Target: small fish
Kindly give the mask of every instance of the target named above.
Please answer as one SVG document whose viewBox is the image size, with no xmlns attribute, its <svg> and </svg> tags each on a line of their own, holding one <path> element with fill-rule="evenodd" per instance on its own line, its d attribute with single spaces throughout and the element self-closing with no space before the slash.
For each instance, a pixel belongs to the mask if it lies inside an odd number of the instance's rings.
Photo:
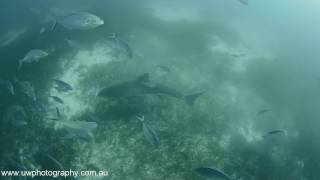
<svg viewBox="0 0 320 180">
<path fill-rule="evenodd" d="M 5 86 L 10 93 L 11 95 L 15 95 L 14 87 L 10 80 L 0 80 L 0 83 Z"/>
<path fill-rule="evenodd" d="M 156 133 L 153 128 L 152 128 L 144 122 L 144 116 L 139 117 L 138 115 L 137 118 L 142 123 L 144 135 L 147 140 L 150 144 L 154 146 L 158 146 L 159 144 L 159 139 Z"/>
<path fill-rule="evenodd" d="M 38 49 L 33 49 L 31 50 L 26 54 L 24 58 L 19 60 L 18 69 L 22 69 L 21 68 L 24 63 L 28 63 L 37 62 L 41 59 L 49 55 L 46 51 Z"/>
<path fill-rule="evenodd" d="M 55 120 L 59 120 L 59 118 L 55 117 L 45 117 L 45 119 L 57 121 Z"/>
<path fill-rule="evenodd" d="M 62 164 L 55 158 L 48 154 L 47 153 L 47 157 L 60 169 L 58 170 L 64 171 L 65 170 Z"/>
<path fill-rule="evenodd" d="M 64 104 L 64 101 L 60 98 L 56 96 L 48 96 L 57 102 L 61 104 Z"/>
<path fill-rule="evenodd" d="M 55 83 L 57 86 L 56 85 L 55 89 L 60 92 L 65 92 L 73 90 L 72 86 L 69 84 L 61 80 L 56 79 L 52 79 Z"/>
<path fill-rule="evenodd" d="M 96 28 L 104 24 L 104 21 L 99 17 L 91 13 L 85 12 L 74 12 L 76 13 L 72 13 L 59 18 L 60 19 L 54 19 L 54 25 L 52 26 L 52 30 L 54 30 L 55 29 L 57 24 L 59 24 L 63 26 L 65 28 L 69 30 L 88 30 Z"/>
<path fill-rule="evenodd" d="M 229 176 L 223 172 L 217 169 L 206 167 L 201 167 L 194 169 L 195 171 L 203 176 L 208 179 L 217 180 L 236 180 L 236 179 Z"/>
<path fill-rule="evenodd" d="M 285 134 L 285 130 L 273 130 L 268 132 L 264 135 L 263 136 L 263 137 L 267 137 L 269 135 L 273 135 L 281 133 Z"/>
<path fill-rule="evenodd" d="M 164 72 L 167 73 L 171 72 L 171 70 L 168 66 L 162 65 L 159 65 L 157 66 L 159 69 L 160 70 Z"/>
<path fill-rule="evenodd" d="M 9 81 L 6 82 L 7 88 L 11 94 L 12 95 L 14 95 L 15 94 L 13 84 L 12 85 L 11 81 L 7 80 Z"/>
<path fill-rule="evenodd" d="M 258 111 L 258 115 L 260 115 L 270 111 L 271 110 L 265 109 L 261 109 L 263 110 Z"/>
<path fill-rule="evenodd" d="M 249 4 L 249 0 L 238 0 L 239 2 L 245 5 L 248 5 Z"/>
</svg>

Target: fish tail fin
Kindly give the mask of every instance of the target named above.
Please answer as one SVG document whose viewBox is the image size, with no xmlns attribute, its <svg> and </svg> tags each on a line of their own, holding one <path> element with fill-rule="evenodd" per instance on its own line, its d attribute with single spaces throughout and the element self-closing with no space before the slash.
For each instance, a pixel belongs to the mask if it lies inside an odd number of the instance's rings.
<svg viewBox="0 0 320 180">
<path fill-rule="evenodd" d="M 197 93 L 196 93 L 184 96 L 184 98 L 187 103 L 187 104 L 192 105 L 193 105 L 197 98 L 203 94 L 204 92 L 205 91 Z"/>
</svg>

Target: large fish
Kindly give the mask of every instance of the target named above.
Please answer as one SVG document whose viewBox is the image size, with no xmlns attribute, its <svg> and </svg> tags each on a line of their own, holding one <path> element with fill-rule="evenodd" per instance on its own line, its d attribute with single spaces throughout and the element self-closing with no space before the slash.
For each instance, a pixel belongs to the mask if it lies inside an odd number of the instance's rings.
<svg viewBox="0 0 320 180">
<path fill-rule="evenodd" d="M 163 94 L 174 97 L 176 98 L 185 100 L 188 104 L 192 105 L 197 98 L 202 94 L 205 92 L 203 92 L 197 93 L 185 96 L 174 89 L 158 84 L 151 83 L 149 80 L 149 75 L 150 74 L 146 73 L 140 76 L 134 81 L 125 82 L 113 85 L 114 86 L 107 87 L 101 90 L 98 94 L 98 96 L 103 97 L 117 98 L 128 97 L 144 96 L 150 94 Z"/>
<path fill-rule="evenodd" d="M 33 49 L 31 50 L 26 54 L 24 58 L 19 60 L 18 69 L 22 69 L 21 68 L 24 63 L 28 63 L 37 62 L 41 59 L 49 55 L 46 51 L 38 49 Z"/>
<path fill-rule="evenodd" d="M 209 180 L 236 180 L 236 179 L 229 176 L 223 172 L 217 169 L 206 167 L 198 167 L 200 168 L 196 168 L 195 171 L 203 176 Z"/>
<path fill-rule="evenodd" d="M 86 12 L 74 12 L 76 13 L 72 13 L 59 18 L 60 19 L 55 19 L 54 26 L 53 24 L 52 30 L 54 30 L 55 29 L 57 24 L 59 24 L 69 30 L 88 30 L 93 29 L 104 24 L 104 21 L 99 17 L 93 14 Z"/>
<path fill-rule="evenodd" d="M 144 135 L 149 143 L 153 145 L 154 146 L 158 146 L 159 144 L 159 139 L 156 133 L 153 128 L 148 125 L 144 122 L 144 116 L 139 117 L 138 115 L 137 118 L 142 123 Z"/>
</svg>

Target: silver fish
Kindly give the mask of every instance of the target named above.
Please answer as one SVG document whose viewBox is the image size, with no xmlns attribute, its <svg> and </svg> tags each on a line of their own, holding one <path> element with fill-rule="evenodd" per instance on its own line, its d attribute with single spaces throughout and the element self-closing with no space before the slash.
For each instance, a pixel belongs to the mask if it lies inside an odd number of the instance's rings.
<svg viewBox="0 0 320 180">
<path fill-rule="evenodd" d="M 69 30 L 88 30 L 93 29 L 100 26 L 104 24 L 104 21 L 99 17 L 93 14 L 86 12 L 75 12 L 77 13 L 72 13 L 60 18 L 60 19 L 55 20 L 55 22 L 52 28 L 53 31 L 55 29 L 57 24 L 59 24 Z"/>
<path fill-rule="evenodd" d="M 6 86 L 9 91 L 11 94 L 12 95 L 14 95 L 15 94 L 13 84 L 12 85 L 11 81 L 7 80 L 6 82 Z"/>
<path fill-rule="evenodd" d="M 236 180 L 236 179 L 229 176 L 223 172 L 217 169 L 206 167 L 201 167 L 194 169 L 195 171 L 203 176 L 208 179 L 217 180 Z"/>
<path fill-rule="evenodd" d="M 52 79 L 55 83 L 57 86 L 56 85 L 55 89 L 60 92 L 65 92 L 73 90 L 72 86 L 69 84 L 61 80 L 56 79 Z"/>
<path fill-rule="evenodd" d="M 147 140 L 150 144 L 154 146 L 158 146 L 159 144 L 159 140 L 158 136 L 152 127 L 151 127 L 144 122 L 144 116 L 139 117 L 138 115 L 137 118 L 142 123 L 144 135 Z"/>
<path fill-rule="evenodd" d="M 245 5 L 248 5 L 249 4 L 249 0 L 238 0 L 239 2 Z"/>
<path fill-rule="evenodd" d="M 46 51 L 38 49 L 33 49 L 31 50 L 26 54 L 24 58 L 19 60 L 18 70 L 19 68 L 20 70 L 23 64 L 24 63 L 28 63 L 37 62 L 41 59 L 49 55 Z"/>
<path fill-rule="evenodd" d="M 61 104 L 64 104 L 64 101 L 60 98 L 56 96 L 48 96 L 57 102 Z"/>
</svg>

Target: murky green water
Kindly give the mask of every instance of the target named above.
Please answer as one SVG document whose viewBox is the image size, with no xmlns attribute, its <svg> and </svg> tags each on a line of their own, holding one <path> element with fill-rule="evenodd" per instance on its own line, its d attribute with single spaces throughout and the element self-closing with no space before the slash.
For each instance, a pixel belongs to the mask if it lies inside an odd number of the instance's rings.
<svg viewBox="0 0 320 180">
<path fill-rule="evenodd" d="M 29 1 L 1 0 L 0 5 L 1 18 L 0 37 L 0 170 L 30 171 L 41 170 L 108 171 L 109 175 L 105 177 L 76 177 L 76 179 L 147 180 L 189 180 L 214 179 L 214 175 L 199 173 L 195 168 L 208 167 L 220 170 L 232 178 L 244 180 L 319 180 L 319 127 L 320 88 L 319 61 L 319 1 L 285 0 L 280 1 L 210 0 L 197 1 L 167 0 L 70 0 L 66 1 L 40 0 Z M 40 50 L 46 54 L 40 57 L 39 53 L 30 54 L 30 50 Z M 25 179 L 26 177 L 6 177 L 2 174 L 1 179 Z M 51 177 L 39 177 L 35 179 L 51 179 Z"/>
</svg>

